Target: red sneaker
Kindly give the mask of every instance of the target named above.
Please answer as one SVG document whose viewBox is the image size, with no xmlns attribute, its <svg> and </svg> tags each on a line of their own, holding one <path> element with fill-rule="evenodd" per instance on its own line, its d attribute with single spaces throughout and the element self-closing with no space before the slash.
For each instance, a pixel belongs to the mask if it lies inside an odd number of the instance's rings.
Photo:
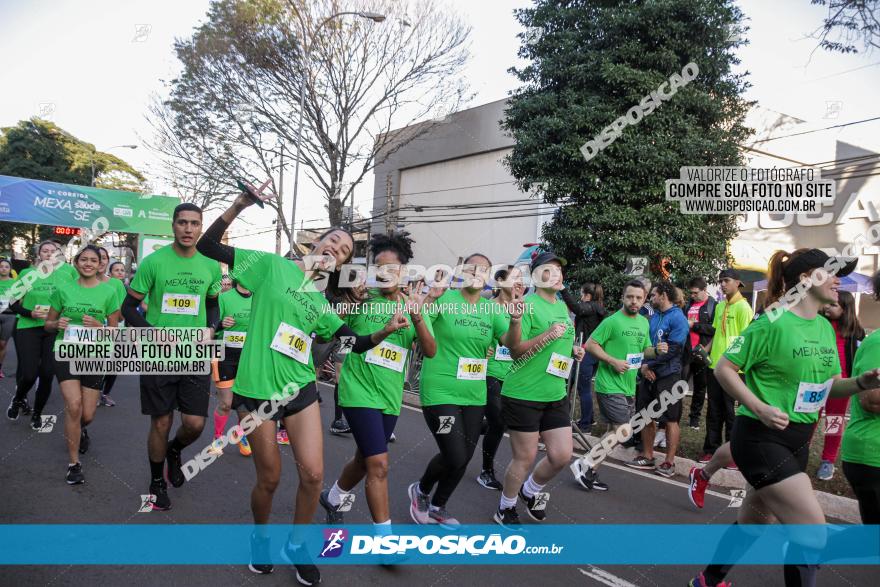
<svg viewBox="0 0 880 587">
<path fill-rule="evenodd" d="M 706 453 L 700 457 L 698 461 L 699 462 L 703 464 L 704 464 L 708 463 L 711 459 L 713 455 L 709 453 Z"/>
<path fill-rule="evenodd" d="M 728 470 L 738 471 L 739 470 L 735 462 L 731 461 L 731 462 L 727 464 L 724 468 Z"/>
<path fill-rule="evenodd" d="M 689 480 L 690 482 L 688 490 L 689 499 L 695 507 L 702 509 L 704 506 L 704 501 L 705 493 L 709 485 L 709 481 L 704 478 L 702 474 L 702 469 L 695 466 L 691 468 L 689 475 Z"/>
</svg>

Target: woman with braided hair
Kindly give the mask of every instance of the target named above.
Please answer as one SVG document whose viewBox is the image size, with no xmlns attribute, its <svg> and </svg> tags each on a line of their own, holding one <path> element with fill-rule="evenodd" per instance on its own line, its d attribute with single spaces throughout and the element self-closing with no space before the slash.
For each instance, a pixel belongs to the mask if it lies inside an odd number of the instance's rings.
<svg viewBox="0 0 880 587">
<path fill-rule="evenodd" d="M 401 288 L 401 277 L 412 256 L 412 240 L 406 232 L 389 235 L 374 234 L 370 242 L 371 256 L 378 269 L 375 287 L 368 290 L 366 298 L 345 313 L 344 322 L 357 334 L 369 333 L 405 307 L 410 317 L 410 324 L 391 335 L 368 352 L 348 356 L 342 366 L 339 378 L 339 402 L 357 445 L 355 453 L 331 488 L 321 493 L 320 502 L 326 511 L 328 525 L 343 524 L 342 507 L 351 501 L 346 497 L 364 478 L 367 503 L 378 535 L 389 535 L 391 531 L 387 480 L 388 470 L 388 445 L 401 409 L 407 356 L 415 339 L 419 341 L 427 358 L 436 354 L 436 344 L 429 323 L 422 317 L 415 301 L 416 292 L 409 292 Z"/>
</svg>

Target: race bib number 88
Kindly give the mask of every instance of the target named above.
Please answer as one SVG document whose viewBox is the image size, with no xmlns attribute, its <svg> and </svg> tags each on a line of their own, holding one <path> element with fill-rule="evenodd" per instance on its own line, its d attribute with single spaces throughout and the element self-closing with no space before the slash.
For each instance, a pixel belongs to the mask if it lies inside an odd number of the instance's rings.
<svg viewBox="0 0 880 587">
<path fill-rule="evenodd" d="M 830 379 L 823 383 L 811 383 L 801 382 L 799 385 L 796 400 L 794 407 L 794 411 L 798 413 L 816 413 L 824 406 L 830 394 L 830 390 L 834 379 Z"/>
</svg>

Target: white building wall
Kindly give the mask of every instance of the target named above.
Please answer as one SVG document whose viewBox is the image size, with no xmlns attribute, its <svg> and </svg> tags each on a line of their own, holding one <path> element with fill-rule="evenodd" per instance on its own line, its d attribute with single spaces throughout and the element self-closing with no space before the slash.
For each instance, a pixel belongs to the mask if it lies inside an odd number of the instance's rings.
<svg viewBox="0 0 880 587">
<path fill-rule="evenodd" d="M 509 153 L 509 148 L 401 170 L 400 184 L 400 211 L 397 221 L 411 233 L 416 242 L 414 262 L 427 266 L 436 263 L 452 264 L 471 253 L 478 252 L 488 255 L 493 263 L 512 263 L 519 255 L 523 244 L 537 242 L 541 223 L 553 215 L 535 216 L 540 210 L 553 208 L 548 205 L 540 206 L 538 201 L 519 191 L 502 162 L 503 157 Z M 478 203 L 505 203 L 493 208 L 412 211 L 409 207 L 418 206 L 472 204 Z M 484 220 L 469 220 L 469 218 L 504 217 Z M 436 220 L 431 223 L 420 223 L 419 220 Z"/>
</svg>

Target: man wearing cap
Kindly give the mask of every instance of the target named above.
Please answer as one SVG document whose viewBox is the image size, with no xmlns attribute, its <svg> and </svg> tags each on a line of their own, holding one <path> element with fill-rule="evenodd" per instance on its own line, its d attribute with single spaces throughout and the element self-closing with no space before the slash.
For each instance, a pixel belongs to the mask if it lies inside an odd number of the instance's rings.
<svg viewBox="0 0 880 587">
<path fill-rule="evenodd" d="M 706 421 L 706 434 L 703 447 L 703 454 L 699 462 L 708 462 L 714 453 L 722 443 L 722 431 L 729 442 L 735 415 L 734 410 L 734 400 L 724 391 L 714 375 L 714 369 L 723 354 L 734 340 L 740 336 L 753 319 L 754 313 L 749 303 L 742 295 L 740 290 L 743 286 L 739 272 L 731 267 L 719 272 L 719 284 L 725 298 L 716 306 L 713 324 L 715 335 L 710 345 L 710 363 L 707 375 L 708 383 L 708 407 Z"/>
</svg>

